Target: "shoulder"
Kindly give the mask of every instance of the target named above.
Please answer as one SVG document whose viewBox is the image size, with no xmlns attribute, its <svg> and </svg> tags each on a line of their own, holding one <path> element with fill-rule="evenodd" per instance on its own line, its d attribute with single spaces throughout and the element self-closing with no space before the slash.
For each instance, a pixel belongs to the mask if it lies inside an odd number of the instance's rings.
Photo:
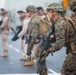
<svg viewBox="0 0 76 75">
<path fill-rule="evenodd" d="M 24 24 L 30 22 L 31 18 L 27 18 L 23 20 L 23 22 Z"/>
<path fill-rule="evenodd" d="M 36 16 L 31 19 L 31 23 L 40 23 L 41 21 L 39 18 L 39 16 Z"/>
<path fill-rule="evenodd" d="M 61 18 L 58 20 L 57 21 L 55 24 L 55 28 L 60 31 L 61 29 L 65 29 L 66 27 L 66 23 L 67 25 L 66 19 L 62 17 L 63 18 Z"/>
<path fill-rule="evenodd" d="M 67 22 L 65 18 L 63 17 L 62 17 L 58 19 L 57 23 L 61 25 L 65 25 Z"/>
</svg>

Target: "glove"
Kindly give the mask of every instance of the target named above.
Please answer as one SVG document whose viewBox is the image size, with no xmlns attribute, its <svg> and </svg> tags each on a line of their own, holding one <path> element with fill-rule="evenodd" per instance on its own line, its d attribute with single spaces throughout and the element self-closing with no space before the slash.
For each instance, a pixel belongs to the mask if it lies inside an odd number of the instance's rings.
<svg viewBox="0 0 76 75">
<path fill-rule="evenodd" d="M 27 55 L 30 56 L 31 55 L 31 51 L 27 51 Z"/>
<path fill-rule="evenodd" d="M 40 62 L 44 62 L 46 58 L 49 54 L 47 51 L 42 52 L 42 56 L 41 54 L 42 57 L 40 61 Z"/>
<path fill-rule="evenodd" d="M 16 36 L 12 38 L 12 41 L 15 41 L 20 37 Z"/>
<path fill-rule="evenodd" d="M 23 27 L 21 26 L 17 26 L 16 30 L 17 30 Z"/>
</svg>

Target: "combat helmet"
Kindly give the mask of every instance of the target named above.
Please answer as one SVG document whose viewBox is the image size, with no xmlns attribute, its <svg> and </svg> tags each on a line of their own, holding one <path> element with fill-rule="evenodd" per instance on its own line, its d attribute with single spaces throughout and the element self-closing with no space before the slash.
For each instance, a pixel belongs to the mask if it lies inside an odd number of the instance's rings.
<svg viewBox="0 0 76 75">
<path fill-rule="evenodd" d="M 60 4 L 56 3 L 51 3 L 53 4 L 50 4 L 46 10 L 52 9 L 54 11 L 58 11 L 63 12 L 64 11 L 62 6 Z"/>
<path fill-rule="evenodd" d="M 47 11 L 51 9 L 52 11 L 52 5 L 50 4 L 46 9 Z"/>
<path fill-rule="evenodd" d="M 72 11 L 76 11 L 76 0 L 71 0 L 69 4 L 69 6 Z"/>
<path fill-rule="evenodd" d="M 30 5 L 26 7 L 26 11 L 31 12 L 37 12 L 37 8 L 33 5 Z"/>
</svg>

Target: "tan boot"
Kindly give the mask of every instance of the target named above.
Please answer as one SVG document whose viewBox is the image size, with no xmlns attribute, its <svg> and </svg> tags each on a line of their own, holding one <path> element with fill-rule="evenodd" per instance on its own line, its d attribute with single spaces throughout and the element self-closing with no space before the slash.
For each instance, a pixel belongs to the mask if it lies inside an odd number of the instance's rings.
<svg viewBox="0 0 76 75">
<path fill-rule="evenodd" d="M 24 61 L 28 60 L 27 59 L 26 56 L 24 56 L 19 60 Z"/>
<path fill-rule="evenodd" d="M 4 53 L 0 55 L 2 57 L 8 57 L 8 50 L 4 50 Z"/>
<path fill-rule="evenodd" d="M 30 66 L 34 65 L 34 60 L 31 59 L 31 61 L 27 61 L 27 62 L 22 65 L 24 66 Z"/>
</svg>

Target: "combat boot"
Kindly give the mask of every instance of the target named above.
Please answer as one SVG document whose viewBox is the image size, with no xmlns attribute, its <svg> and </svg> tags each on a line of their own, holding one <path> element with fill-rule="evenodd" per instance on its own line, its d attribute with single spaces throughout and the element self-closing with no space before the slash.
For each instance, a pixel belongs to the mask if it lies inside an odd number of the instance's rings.
<svg viewBox="0 0 76 75">
<path fill-rule="evenodd" d="M 34 65 L 34 60 L 32 58 L 30 62 L 29 59 L 27 62 L 22 65 L 24 66 L 30 66 Z"/>
<path fill-rule="evenodd" d="M 24 56 L 19 60 L 24 61 L 28 60 L 27 59 L 26 56 Z"/>
<path fill-rule="evenodd" d="M 8 50 L 4 50 L 4 53 L 0 55 L 2 57 L 8 57 Z"/>
</svg>

